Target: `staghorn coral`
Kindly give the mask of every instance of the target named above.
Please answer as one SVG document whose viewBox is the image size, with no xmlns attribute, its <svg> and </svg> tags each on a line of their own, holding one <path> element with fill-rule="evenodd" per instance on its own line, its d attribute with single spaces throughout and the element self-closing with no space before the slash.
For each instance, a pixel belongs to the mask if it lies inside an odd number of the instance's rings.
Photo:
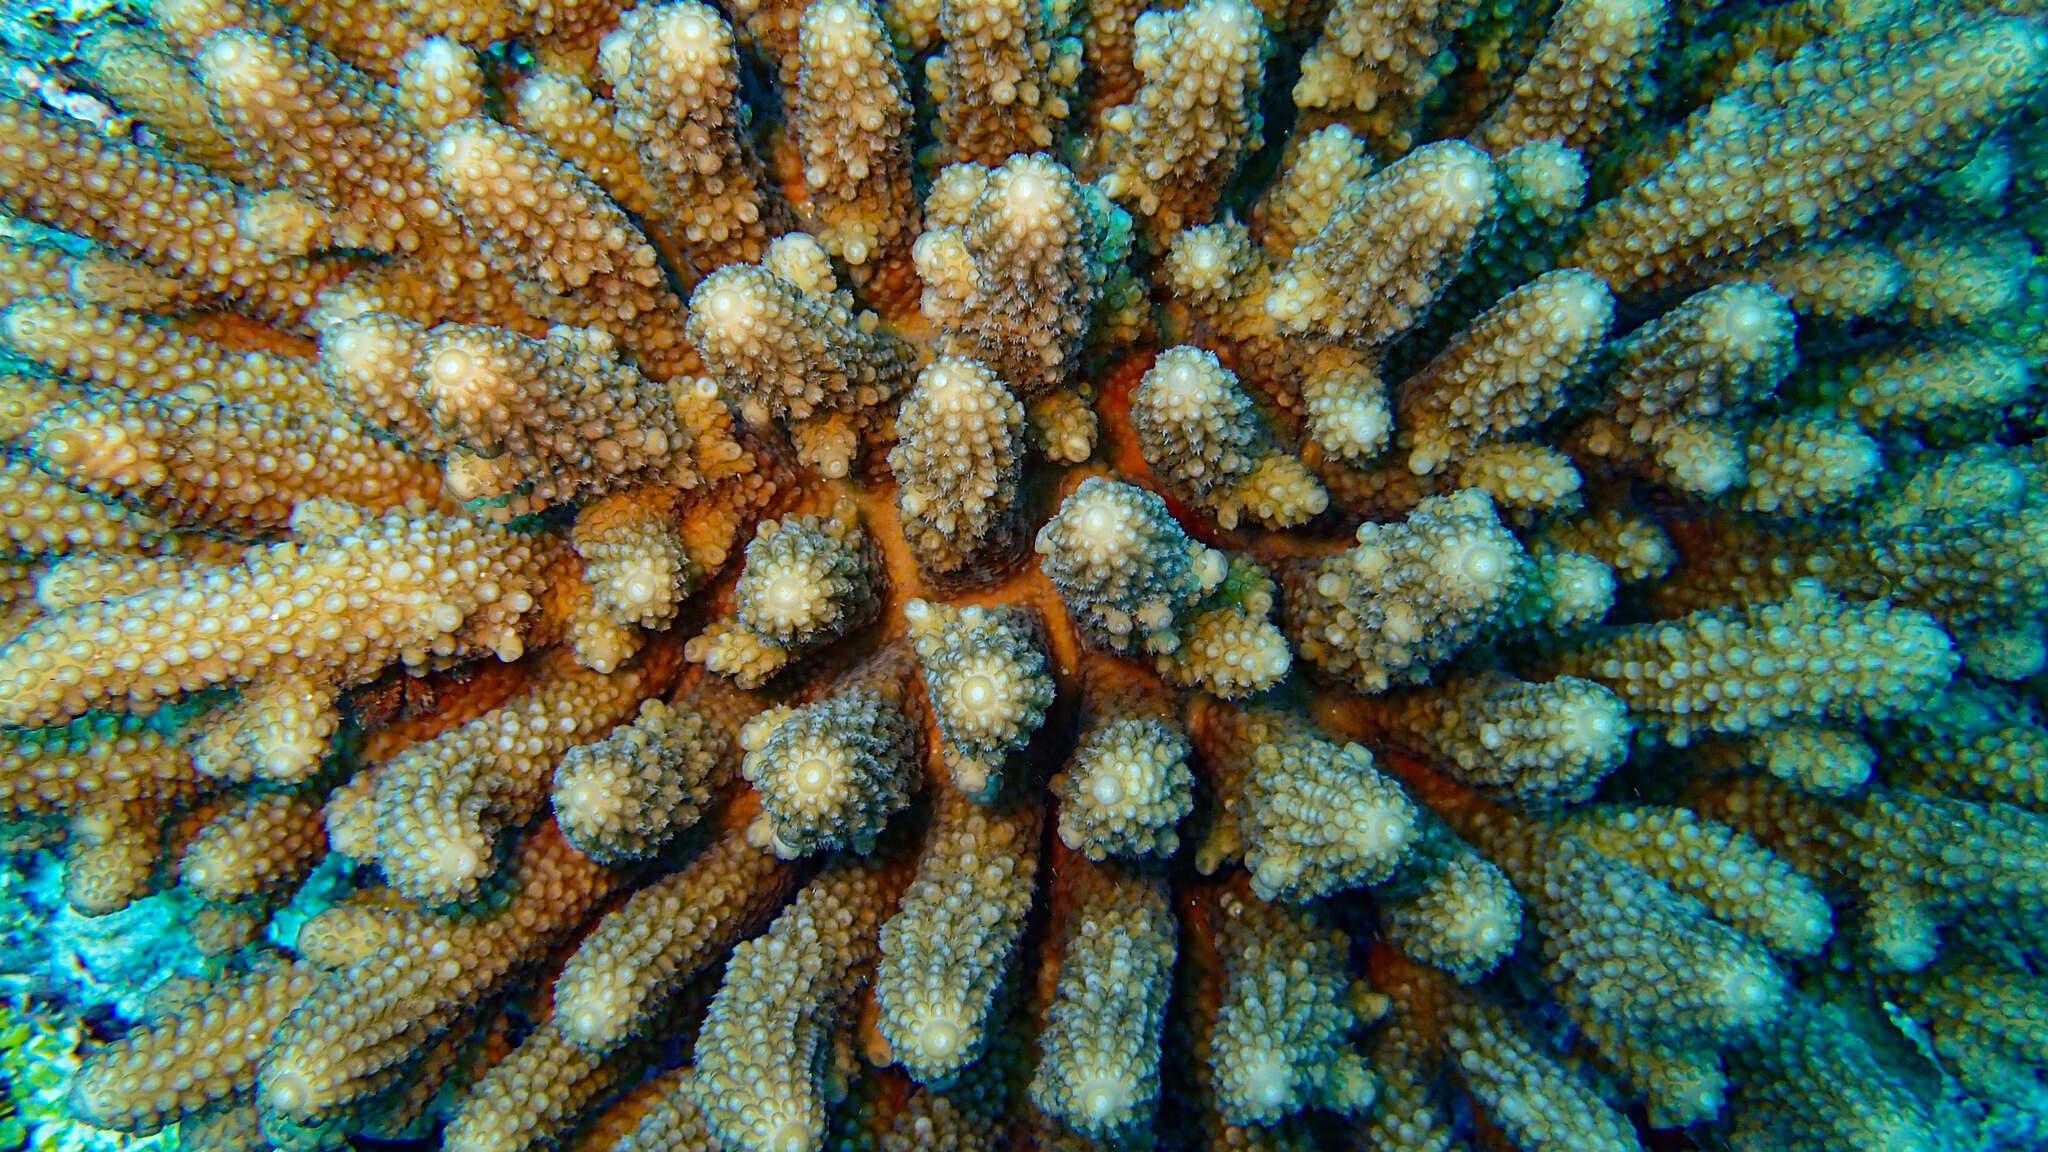
<svg viewBox="0 0 2048 1152">
<path fill-rule="evenodd" d="M 1276 449 L 1251 400 L 1210 352 L 1179 346 L 1162 353 L 1131 395 L 1131 418 L 1141 451 L 1154 475 L 1215 518 L 1223 528 L 1235 527 L 1242 514 L 1266 526 L 1283 527 L 1304 521 L 1327 508 L 1327 494 L 1303 464 Z"/>
<path fill-rule="evenodd" d="M 1041 1039 L 1043 1058 L 1030 1087 L 1035 1103 L 1086 1134 L 1108 1137 L 1141 1129 L 1157 1106 L 1159 1039 L 1163 1025 L 1177 930 L 1159 877 L 1075 862 L 1075 904 L 1062 918 L 1068 938 L 1061 947 L 1060 979 Z"/>
<path fill-rule="evenodd" d="M 1260 12 L 1242 0 L 1205 0 L 1181 10 L 1142 15 L 1133 23 L 1133 66 L 1146 76 L 1131 102 L 1103 112 L 1104 193 L 1132 205 L 1154 238 L 1162 237 L 1212 217 L 1222 189 L 1250 151 L 1262 143 L 1256 97 L 1264 82 L 1264 57 L 1270 51 Z"/>
<path fill-rule="evenodd" d="M 653 685 L 663 679 L 671 666 L 658 650 L 617 676 L 574 664 L 563 652 L 535 671 L 530 684 L 502 706 L 404 752 L 377 767 L 371 801 L 377 828 L 377 860 L 395 889 L 428 905 L 473 901 L 495 868 L 495 840 L 501 831 L 528 823 L 548 799 L 553 765 L 570 750 L 632 715 Z"/>
<path fill-rule="evenodd" d="M 907 805 L 916 779 L 916 733 L 905 711 L 907 662 L 891 651 L 846 678 L 823 700 L 797 708 L 775 707 L 760 715 L 739 734 L 740 745 L 747 751 L 739 771 L 760 794 L 763 811 L 751 834 L 756 844 L 786 858 L 847 846 L 865 855 L 890 817 Z"/>
<path fill-rule="evenodd" d="M 800 233 L 778 239 L 759 263 L 732 263 L 702 280 L 690 298 L 688 331 L 710 366 L 722 375 L 750 418 L 761 412 L 790 420 L 789 432 L 800 460 L 831 477 L 846 475 L 860 446 L 847 421 L 885 403 L 910 383 L 911 353 L 898 337 L 876 325 L 873 312 L 854 313 L 845 294 L 838 291 L 828 259 L 819 243 Z"/>
<path fill-rule="evenodd" d="M 1423 502 L 1400 525 L 1364 524 L 1357 530 L 1357 547 L 1289 573 L 1289 629 L 1304 658 L 1326 673 L 1347 678 L 1365 692 L 1383 691 L 1390 683 L 1422 679 L 1431 667 L 1473 640 L 1505 609 L 1526 577 L 1527 561 L 1521 545 L 1499 520 L 1492 501 L 1477 488 Z"/>
<path fill-rule="evenodd" d="M 746 550 L 745 563 L 734 591 L 735 611 L 689 642 L 688 655 L 711 671 L 732 676 L 742 688 L 757 687 L 799 654 L 867 622 L 878 609 L 875 575 L 861 528 L 850 507 L 841 506 L 826 516 L 809 515 L 762 522 Z"/>
<path fill-rule="evenodd" d="M 926 318 L 943 329 L 942 350 L 981 360 L 1023 398 L 1034 397 L 1069 382 L 1109 275 L 1129 244 L 1128 217 L 1050 156 L 1036 154 L 1012 158 L 998 166 L 955 164 L 938 173 L 924 206 L 925 228 L 916 241 L 914 256 L 924 288 L 920 306 Z"/>
<path fill-rule="evenodd" d="M 940 733 L 940 752 L 954 787 L 971 796 L 990 796 L 1000 786 L 1002 764 L 1008 755 L 1025 747 L 1042 724 L 1056 692 L 1036 635 L 1036 623 L 1020 610 L 1003 607 L 991 612 L 972 606 L 962 609 L 911 600 L 903 608 L 924 679 L 934 721 Z"/>
<path fill-rule="evenodd" d="M 603 72 L 615 92 L 619 135 L 633 142 L 664 214 L 697 271 L 707 272 L 726 264 L 759 260 L 769 235 L 770 216 L 764 209 L 765 176 L 760 159 L 741 129 L 746 110 L 739 100 L 740 77 L 732 27 L 709 5 L 687 3 L 638 9 L 607 38 L 599 57 Z"/>
<path fill-rule="evenodd" d="M 162 892 L 220 966 L 208 990 L 94 1042 L 72 1095 L 82 1120 L 212 1146 L 309 1152 L 434 1133 L 456 1149 L 1625 1148 L 1668 1138 L 1746 1150 L 1977 1147 L 2036 1108 L 2048 918 L 2041 668 L 2048 661 L 2039 80 L 2048 46 L 2037 3 L 1201 2 L 1170 9 L 985 0 L 377 3 L 156 0 L 129 20 L 9 20 L 0 121 L 0 339 L 15 356 L 0 383 L 0 805 L 11 839 L 63 855 L 67 917 L 103 916 Z"/>
<path fill-rule="evenodd" d="M 1232 712 L 1219 709 L 1197 731 L 1216 776 L 1214 787 L 1220 806 L 1234 818 L 1253 892 L 1262 899 L 1300 901 L 1387 878 L 1406 855 L 1419 818 L 1405 791 L 1375 770 L 1369 751 L 1356 744 L 1340 745 L 1304 732 L 1284 715 L 1251 710 Z"/>
<path fill-rule="evenodd" d="M 1170 855 L 1180 843 L 1175 827 L 1193 808 L 1193 778 L 1187 762 L 1191 746 L 1166 692 L 1103 663 L 1090 670 L 1086 719 L 1082 721 L 1076 745 L 1064 768 L 1051 779 L 1048 787 L 1060 799 L 1058 833 L 1064 845 L 1089 857 Z"/>
<path fill-rule="evenodd" d="M 880 16 L 871 4 L 854 1 L 805 8 L 799 34 L 799 78 L 791 116 L 804 149 L 805 219 L 822 244 L 849 265 L 858 279 L 901 272 L 915 228 L 917 207 L 912 184 L 909 135 L 914 121 L 907 87 Z"/>
<path fill-rule="evenodd" d="M 657 698 L 642 702 L 638 716 L 615 729 L 603 740 L 577 745 L 562 756 L 554 770 L 550 804 L 566 837 L 592 858 L 608 863 L 651 856 L 675 835 L 694 824 L 710 804 L 713 792 L 732 776 L 734 727 L 750 710 L 748 701 L 728 699 L 715 687 L 671 705 Z"/>
<path fill-rule="evenodd" d="M 898 483 L 896 500 L 907 544 L 923 569 L 934 575 L 952 574 L 982 558 L 999 563 L 1014 546 L 1022 525 L 1015 513 L 1022 477 L 1024 410 L 1003 382 L 981 363 L 964 357 L 939 356 L 925 367 L 897 415 L 897 444 L 890 450 L 889 463 Z"/>
<path fill-rule="evenodd" d="M 1339 1112 L 1363 1112 L 1377 1093 L 1377 1085 L 1362 1056 L 1349 1046 L 1348 1034 L 1361 1023 L 1340 957 L 1345 935 L 1327 927 L 1311 912 L 1246 900 L 1226 891 L 1210 912 L 1222 987 L 1208 1039 L 1207 1060 L 1225 1120 L 1243 1125 L 1269 1122 L 1312 1102 Z"/>
<path fill-rule="evenodd" d="M 993 1008 L 1030 907 L 1038 861 L 1038 808 L 1031 806 L 987 810 L 950 791 L 938 798 L 928 843 L 897 910 L 882 926 L 875 992 L 880 1037 L 889 1058 L 922 1083 L 944 1083 L 977 1058 L 989 1042 L 995 1020 Z"/>
</svg>

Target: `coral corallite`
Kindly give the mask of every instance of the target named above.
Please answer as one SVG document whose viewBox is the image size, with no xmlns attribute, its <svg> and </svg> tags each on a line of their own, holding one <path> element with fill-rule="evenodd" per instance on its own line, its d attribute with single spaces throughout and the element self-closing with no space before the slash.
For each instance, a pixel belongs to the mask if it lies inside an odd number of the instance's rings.
<svg viewBox="0 0 2048 1152">
<path fill-rule="evenodd" d="M 459 1152 L 1108 1149 L 1900 1152 L 2039 1146 L 2048 1083 L 2048 348 L 2048 9 L 2039 0 L 1041 3 L 1036 0 L 435 0 L 144 0 L 113 15 L 10 21 L 0 109 L 0 343 L 0 808 L 12 850 L 51 853 L 76 915 L 180 908 L 207 970 L 98 1032 L 70 1091 L 79 1121 L 236 1152 L 424 1139 Z"/>
</svg>

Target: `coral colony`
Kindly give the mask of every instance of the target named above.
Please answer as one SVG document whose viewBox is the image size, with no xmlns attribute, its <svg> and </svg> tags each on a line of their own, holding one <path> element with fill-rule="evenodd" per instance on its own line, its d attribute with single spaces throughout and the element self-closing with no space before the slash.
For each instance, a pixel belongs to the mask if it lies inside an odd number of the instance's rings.
<svg viewBox="0 0 2048 1152">
<path fill-rule="evenodd" d="M 0 797 L 13 844 L 60 855 L 75 914 L 172 901 L 208 964 L 94 1030 L 67 1097 L 75 1121 L 202 1150 L 333 1150 L 352 1138 L 427 1139 L 450 1151 L 1104 1149 L 1940 1152 L 2036 1138 L 2048 1055 L 2048 419 L 2034 377 L 2047 350 L 2048 25 L 2038 1 L 1386 0 L 1096 0 L 675 0 L 157 0 L 64 26 L 0 105 L 0 202 L 20 220 L 0 255 L 3 572 Z"/>
</svg>

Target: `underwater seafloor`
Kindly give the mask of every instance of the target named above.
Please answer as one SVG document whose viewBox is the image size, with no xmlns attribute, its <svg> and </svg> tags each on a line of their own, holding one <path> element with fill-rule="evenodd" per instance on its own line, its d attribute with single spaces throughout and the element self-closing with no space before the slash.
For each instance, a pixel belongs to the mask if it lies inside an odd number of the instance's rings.
<svg viewBox="0 0 2048 1152">
<path fill-rule="evenodd" d="M 2048 1148 L 2048 266 L 2048 8 L 2032 0 L 731 0 L 437 0 L 7 0 L 0 32 L 0 1147 L 815 1152 L 820 1149 L 1913 1152 Z"/>
</svg>

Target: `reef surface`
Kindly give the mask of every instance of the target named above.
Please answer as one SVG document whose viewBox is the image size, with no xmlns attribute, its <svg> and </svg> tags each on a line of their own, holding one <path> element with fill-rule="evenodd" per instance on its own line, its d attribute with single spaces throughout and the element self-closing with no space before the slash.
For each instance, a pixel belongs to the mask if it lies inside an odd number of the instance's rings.
<svg viewBox="0 0 2048 1152">
<path fill-rule="evenodd" d="M 244 1151 L 421 1139 L 451 1150 L 1173 1149 L 1872 1152 L 2039 1146 L 2048 1051 L 2048 454 L 2039 377 L 2048 311 L 2048 17 L 2030 0 L 1309 0 L 1066 1 L 156 0 L 108 12 L 9 9 L 0 115 L 0 340 L 15 364 L 0 390 L 0 806 L 11 850 L 61 876 L 63 908 L 19 931 L 181 941 L 172 968 L 67 1024 L 84 984 L 11 983 L 14 1079 L 35 1085 L 36 1122 Z"/>
</svg>

